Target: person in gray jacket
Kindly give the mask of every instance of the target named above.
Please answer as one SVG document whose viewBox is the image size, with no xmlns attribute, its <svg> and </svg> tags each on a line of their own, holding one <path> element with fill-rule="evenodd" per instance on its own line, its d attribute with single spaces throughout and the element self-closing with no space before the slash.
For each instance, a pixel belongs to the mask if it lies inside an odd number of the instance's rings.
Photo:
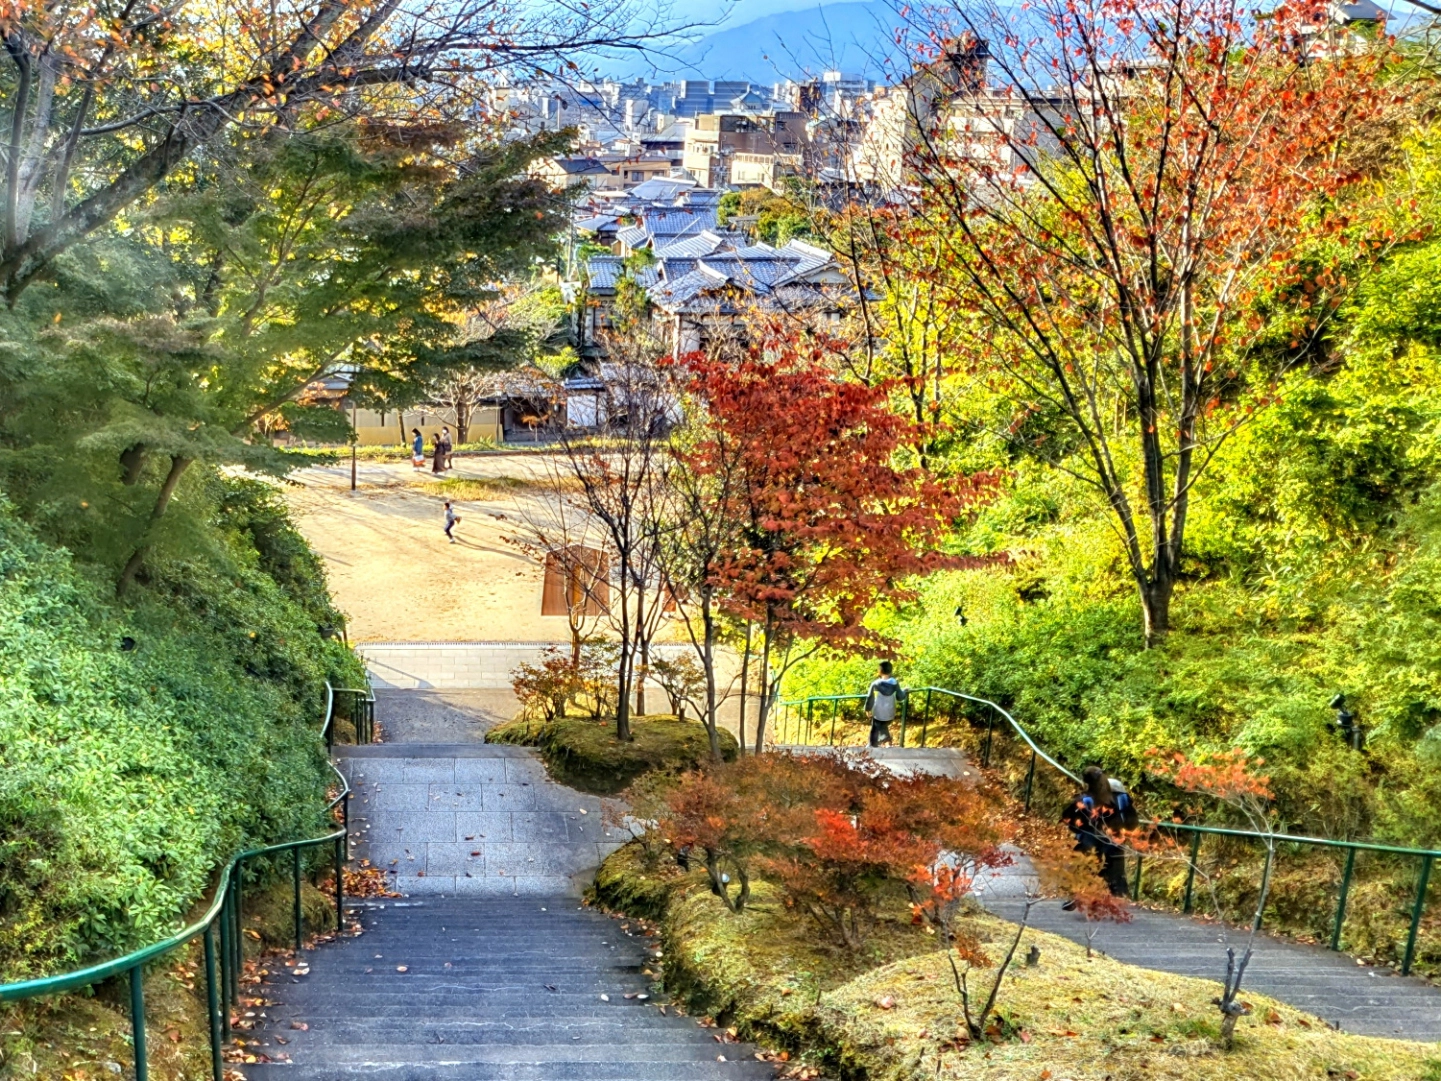
<svg viewBox="0 0 1441 1081">
<path fill-rule="evenodd" d="M 865 709 L 871 721 L 869 744 L 873 748 L 882 744 L 891 745 L 890 724 L 896 717 L 905 696 L 905 692 L 893 675 L 893 667 L 891 661 L 881 661 L 879 667 L 878 677 L 869 687 L 865 703 Z"/>
</svg>

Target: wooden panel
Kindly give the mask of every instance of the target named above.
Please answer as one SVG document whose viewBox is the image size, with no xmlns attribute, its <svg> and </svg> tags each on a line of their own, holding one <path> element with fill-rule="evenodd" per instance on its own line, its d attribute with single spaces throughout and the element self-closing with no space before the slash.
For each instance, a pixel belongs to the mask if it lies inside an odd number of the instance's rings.
<svg viewBox="0 0 1441 1081">
<path fill-rule="evenodd" d="M 568 616 L 568 607 L 566 601 L 565 578 L 561 559 L 553 552 L 546 556 L 542 600 L 542 616 Z"/>
</svg>

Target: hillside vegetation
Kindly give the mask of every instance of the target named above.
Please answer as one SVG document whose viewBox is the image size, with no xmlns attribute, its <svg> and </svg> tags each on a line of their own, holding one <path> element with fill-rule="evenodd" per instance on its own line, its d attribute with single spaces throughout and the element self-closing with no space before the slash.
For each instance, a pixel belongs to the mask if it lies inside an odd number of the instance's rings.
<svg viewBox="0 0 1441 1081">
<path fill-rule="evenodd" d="M 257 482 L 211 479 L 209 559 L 170 561 L 120 607 L 107 584 L 90 576 L 67 551 L 48 545 L 0 502 L 0 819 L 0 980 L 8 981 L 98 960 L 155 940 L 174 929 L 208 888 L 213 872 L 242 847 L 306 835 L 322 828 L 325 791 L 332 779 L 320 735 L 326 678 L 346 685 L 364 677 L 355 658 L 337 639 L 321 637 L 342 620 L 329 604 L 319 563 L 289 524 L 274 489 Z"/>
<path fill-rule="evenodd" d="M 1205 469 L 1193 482 L 1169 632 L 1147 644 L 1140 596 L 1114 511 L 1095 483 L 1076 427 L 993 368 L 980 379 L 964 349 L 952 359 L 938 408 L 949 422 L 947 435 L 929 448 L 938 469 L 987 471 L 995 493 L 956 536 L 955 551 L 983 559 L 983 566 L 931 575 L 914 598 L 871 611 L 868 626 L 891 640 L 905 683 L 951 687 L 1004 704 L 1057 757 L 1075 769 L 1096 762 L 1136 787 L 1152 814 L 1199 813 L 1225 823 L 1218 808 L 1192 806 L 1145 773 L 1151 748 L 1204 753 L 1238 748 L 1263 760 L 1273 783 L 1277 825 L 1291 832 L 1436 848 L 1441 844 L 1441 483 L 1441 141 L 1424 125 L 1396 142 L 1392 165 L 1339 199 L 1354 231 L 1319 231 L 1298 241 L 1290 270 L 1250 299 L 1259 329 L 1220 360 L 1244 374 L 1219 388 L 1207 429 Z M 1396 959 L 1415 893 L 1417 861 L 1362 858 L 1358 865 L 1370 884 L 1355 895 L 1343 942 L 1369 956 Z M 1273 916 L 1300 933 L 1328 938 L 1342 856 L 1287 850 Z M 784 695 L 862 691 L 874 672 L 874 655 L 813 658 L 788 679 Z M 1104 405 L 1118 473 L 1140 506 L 1140 448 L 1129 400 L 1119 389 Z M 1235 901 L 1255 886 L 1259 851 L 1233 847 L 1208 864 L 1223 877 L 1240 862 L 1246 871 L 1222 886 Z M 1333 700 L 1339 693 L 1365 732 L 1360 750 L 1338 729 Z M 1434 967 L 1441 957 L 1434 914 L 1423 923 L 1420 963 Z M 1179 900 L 1179 875 L 1155 883 L 1159 896 Z"/>
</svg>

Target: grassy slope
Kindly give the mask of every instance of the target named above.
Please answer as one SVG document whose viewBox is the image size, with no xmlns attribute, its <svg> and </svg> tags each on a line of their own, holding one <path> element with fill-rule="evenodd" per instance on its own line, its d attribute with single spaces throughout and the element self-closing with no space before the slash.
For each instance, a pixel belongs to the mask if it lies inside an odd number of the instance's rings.
<svg viewBox="0 0 1441 1081">
<path fill-rule="evenodd" d="M 1020 953 L 1035 943 L 1042 952 L 1037 967 L 1013 969 L 999 997 L 1007 1037 L 972 1046 L 957 1038 L 960 1009 L 949 966 L 929 936 L 910 926 L 902 909 L 881 925 L 861 956 L 848 956 L 827 945 L 810 924 L 783 906 L 769 886 L 759 883 L 755 908 L 732 917 L 699 879 L 646 862 L 637 845 L 614 854 L 599 875 L 595 899 L 613 907 L 629 903 L 638 915 L 656 915 L 662 895 L 669 900 L 663 921 L 666 986 L 690 1005 L 751 1036 L 820 1062 L 843 1077 L 887 1081 L 955 1078 L 982 1081 L 1157 1078 L 1192 1081 L 1345 1077 L 1361 1081 L 1410 1081 L 1441 1076 L 1441 1049 L 1426 1045 L 1346 1035 L 1264 996 L 1247 996 L 1255 1015 L 1240 1022 L 1236 1050 L 1224 1053 L 1217 1044 L 1216 984 L 1122 965 L 1043 932 L 1027 931 Z M 1014 925 L 978 914 L 970 922 L 991 956 L 998 957 L 1014 933 Z M 990 973 L 979 973 L 974 981 L 988 989 Z"/>
</svg>

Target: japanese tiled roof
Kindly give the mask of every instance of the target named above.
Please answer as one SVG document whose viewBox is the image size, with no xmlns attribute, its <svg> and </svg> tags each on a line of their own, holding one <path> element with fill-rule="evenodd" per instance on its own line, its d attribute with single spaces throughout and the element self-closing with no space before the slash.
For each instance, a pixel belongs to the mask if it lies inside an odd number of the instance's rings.
<svg viewBox="0 0 1441 1081">
<path fill-rule="evenodd" d="M 730 311 L 759 301 L 782 307 L 829 303 L 850 291 L 846 285 L 809 280 L 819 271 L 834 269 L 834 261 L 826 250 L 794 240 L 781 249 L 761 243 L 745 245 L 737 234 L 704 229 L 688 237 L 673 240 L 657 247 L 657 264 L 637 270 L 636 281 L 646 287 L 653 302 L 670 312 L 697 312 Z M 612 291 L 623 269 L 621 256 L 597 255 L 589 261 L 590 291 L 602 295 Z"/>
<path fill-rule="evenodd" d="M 624 268 L 623 257 L 615 255 L 596 255 L 591 258 L 587 265 L 589 280 L 589 290 L 593 293 L 602 293 L 614 290 Z M 637 283 L 644 287 L 649 287 L 661 281 L 658 269 L 654 266 L 638 267 L 634 274 Z"/>
</svg>

